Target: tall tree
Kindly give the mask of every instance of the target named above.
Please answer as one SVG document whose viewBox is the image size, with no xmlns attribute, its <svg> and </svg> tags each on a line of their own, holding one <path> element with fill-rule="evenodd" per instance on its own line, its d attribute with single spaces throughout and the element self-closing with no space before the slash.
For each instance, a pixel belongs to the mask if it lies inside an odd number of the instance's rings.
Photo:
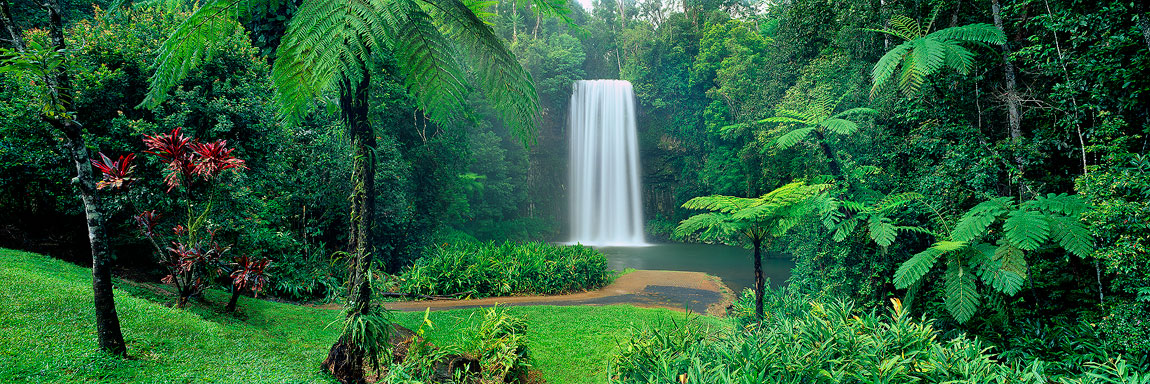
<svg viewBox="0 0 1150 384">
<path fill-rule="evenodd" d="M 762 319 L 764 312 L 763 304 L 764 288 L 761 253 L 764 243 L 769 247 L 772 239 L 782 236 L 807 216 L 819 211 L 822 205 L 829 202 L 822 193 L 831 186 L 824 184 L 809 185 L 802 182 L 794 182 L 778 188 L 758 198 L 747 198 L 718 195 L 696 197 L 683 204 L 683 208 L 712 211 L 707 213 L 698 214 L 682 221 L 674 231 L 675 236 L 681 238 L 700 232 L 701 239 L 705 241 L 739 241 L 740 237 L 750 242 L 753 252 L 757 318 Z"/>
<path fill-rule="evenodd" d="M 368 116 L 371 75 L 377 71 L 378 55 L 392 54 L 411 94 L 430 118 L 442 124 L 452 124 L 466 114 L 465 100 L 470 84 L 462 61 L 468 61 L 471 74 L 501 117 L 526 141 L 534 131 L 538 113 L 537 95 L 530 77 L 505 45 L 477 13 L 460 0 L 304 0 L 290 19 L 273 63 L 273 77 L 283 118 L 289 122 L 303 118 L 319 95 L 335 92 L 351 138 L 355 157 L 352 175 L 351 222 L 347 320 L 343 334 L 333 347 L 324 365 L 342 382 L 363 382 L 365 358 L 377 364 L 389 326 L 379 320 L 380 313 L 371 306 L 371 272 L 374 262 L 374 215 L 375 134 Z M 144 106 L 155 106 L 195 66 L 202 62 L 213 44 L 251 19 L 266 15 L 287 0 L 213 0 L 196 10 L 160 48 L 160 59 Z M 555 4 L 539 1 L 535 4 L 557 14 Z"/>
<path fill-rule="evenodd" d="M 48 0 L 43 4 L 48 14 L 48 46 L 25 42 L 21 29 L 12 18 L 9 1 L 3 0 L 0 4 L 0 23 L 8 35 L 7 41 L 13 48 L 0 50 L 0 72 L 18 71 L 37 78 L 35 82 L 41 86 L 43 103 L 41 119 L 64 135 L 64 146 L 76 169 L 76 176 L 73 183 L 77 186 L 85 212 L 92 259 L 92 278 L 97 340 L 100 350 L 117 355 L 126 355 L 126 347 L 115 306 L 111 274 L 111 256 L 108 241 L 104 208 L 92 167 L 92 160 L 89 156 L 83 126 L 79 121 L 73 102 L 71 77 L 67 70 L 66 43 L 63 32 L 60 6 L 58 0 Z"/>
</svg>

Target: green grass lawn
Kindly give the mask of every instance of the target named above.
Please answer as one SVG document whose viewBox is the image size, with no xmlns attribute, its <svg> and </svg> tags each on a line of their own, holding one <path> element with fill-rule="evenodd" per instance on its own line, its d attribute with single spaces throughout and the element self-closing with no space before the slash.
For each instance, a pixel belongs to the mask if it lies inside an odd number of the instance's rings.
<svg viewBox="0 0 1150 384">
<path fill-rule="evenodd" d="M 239 315 L 219 314 L 228 297 L 221 291 L 207 291 L 204 303 L 195 303 L 183 310 L 166 307 L 169 298 L 153 286 L 116 281 L 116 301 L 130 355 L 128 359 L 113 358 L 96 352 L 89 270 L 36 254 L 0 249 L 0 383 L 22 382 L 183 383 L 329 383 L 334 381 L 318 369 L 336 335 L 337 326 L 328 326 L 340 317 L 337 311 L 241 298 Z M 605 383 L 606 367 L 618 341 L 625 339 L 633 327 L 670 326 L 685 319 L 683 314 L 663 309 L 645 309 L 626 306 L 576 307 L 511 307 L 508 311 L 527 320 L 529 346 L 548 383 Z M 433 328 L 426 333 L 436 346 L 460 342 L 467 333 L 466 328 L 480 319 L 473 309 L 430 313 Z M 422 321 L 424 313 L 396 313 L 397 322 L 416 330 Z M 707 318 L 707 322 L 722 325 L 723 321 Z"/>
</svg>

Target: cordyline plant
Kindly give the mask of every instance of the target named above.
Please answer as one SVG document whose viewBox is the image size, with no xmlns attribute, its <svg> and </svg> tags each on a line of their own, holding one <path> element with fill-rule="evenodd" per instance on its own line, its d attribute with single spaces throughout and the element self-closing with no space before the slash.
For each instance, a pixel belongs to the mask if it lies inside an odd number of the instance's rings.
<svg viewBox="0 0 1150 384">
<path fill-rule="evenodd" d="M 134 216 L 134 220 L 142 235 L 149 240 L 161 262 L 168 272 L 161 282 L 174 286 L 178 297 L 176 307 L 184 307 L 190 297 L 197 295 L 215 278 L 225 274 L 231 279 L 234 292 L 228 309 L 233 310 L 239 292 L 246 288 L 259 293 L 267 279 L 264 271 L 269 263 L 267 259 L 255 261 L 246 256 L 236 257 L 233 263 L 226 263 L 231 247 L 216 241 L 216 230 L 209 221 L 214 196 L 213 189 L 218 185 L 220 176 L 227 170 L 237 172 L 246 168 L 243 160 L 235 158 L 225 140 L 203 143 L 182 134 L 179 127 L 169 132 L 144 137 L 143 142 L 147 148 L 146 153 L 157 157 L 166 163 L 163 181 L 169 194 L 177 189 L 185 209 L 184 215 L 169 233 L 160 233 L 160 215 L 154 210 L 144 211 Z M 98 187 L 121 191 L 129 188 L 135 179 L 132 178 L 134 154 L 123 156 L 114 161 L 101 153 L 101 159 L 91 161 L 104 175 Z M 207 193 L 195 194 L 189 186 L 195 183 L 202 183 L 208 187 Z M 206 200 L 206 201 L 198 211 L 193 202 Z"/>
</svg>

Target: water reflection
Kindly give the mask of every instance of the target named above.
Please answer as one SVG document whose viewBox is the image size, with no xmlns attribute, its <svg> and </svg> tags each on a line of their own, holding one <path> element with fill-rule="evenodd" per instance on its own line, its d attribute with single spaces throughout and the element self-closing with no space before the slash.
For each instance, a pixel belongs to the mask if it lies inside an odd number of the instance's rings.
<svg viewBox="0 0 1150 384">
<path fill-rule="evenodd" d="M 597 247 L 607 255 L 609 267 L 614 270 L 622 270 L 626 268 L 658 270 L 694 271 L 707 273 L 719 277 L 729 287 L 736 292 L 752 286 L 754 281 L 753 263 L 751 259 L 752 251 L 748 249 L 718 245 L 670 243 L 672 244 L 655 244 L 645 247 Z M 774 287 L 781 286 L 789 276 L 794 264 L 790 257 L 768 252 L 763 260 L 763 272 Z"/>
</svg>

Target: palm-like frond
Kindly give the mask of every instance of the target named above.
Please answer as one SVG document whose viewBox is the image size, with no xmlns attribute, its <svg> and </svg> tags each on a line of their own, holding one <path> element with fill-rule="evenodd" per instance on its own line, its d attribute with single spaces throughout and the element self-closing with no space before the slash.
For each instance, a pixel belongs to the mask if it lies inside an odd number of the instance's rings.
<svg viewBox="0 0 1150 384">
<path fill-rule="evenodd" d="M 290 120 L 297 120 L 302 117 L 317 95 L 321 92 L 334 90 L 341 80 L 356 85 L 369 69 L 367 62 L 381 46 L 380 38 L 391 38 L 397 34 L 392 25 L 382 18 L 392 10 L 382 7 L 385 3 L 378 1 L 311 0 L 303 3 L 290 21 L 277 53 L 272 72 L 273 81 L 277 89 L 277 100 L 281 108 L 281 116 Z"/>
<path fill-rule="evenodd" d="M 993 25 L 984 23 L 978 23 L 959 26 L 944 29 L 931 33 L 924 37 L 938 41 L 954 40 L 959 42 L 978 43 L 1001 45 L 1006 43 L 1006 37 L 1003 32 Z"/>
<path fill-rule="evenodd" d="M 241 27 L 239 21 L 252 13 L 257 6 L 265 3 L 258 0 L 211 0 L 204 4 L 179 25 L 158 49 L 158 56 L 150 82 L 148 93 L 139 106 L 150 108 L 157 106 L 165 100 L 169 91 L 183 80 L 191 70 L 210 58 L 212 53 Z"/>
<path fill-rule="evenodd" d="M 476 76 L 478 85 L 505 123 L 509 124 L 525 143 L 533 136 L 539 117 L 538 97 L 531 76 L 521 65 L 506 45 L 494 32 L 491 28 L 480 19 L 464 4 L 458 0 L 421 0 L 431 7 L 446 34 L 460 43 L 467 51 L 471 70 Z"/>
<path fill-rule="evenodd" d="M 975 276 L 966 264 L 958 257 L 951 257 L 949 261 L 945 281 L 945 287 L 946 295 L 945 304 L 949 313 L 960 323 L 965 323 L 971 319 L 978 307 L 980 297 L 977 291 Z"/>
<path fill-rule="evenodd" d="M 835 118 L 831 118 L 822 121 L 818 124 L 829 131 L 839 135 L 848 135 L 852 134 L 858 130 L 858 125 L 855 123 L 845 119 Z"/>
<path fill-rule="evenodd" d="M 1005 239 L 1019 248 L 1028 251 L 1037 249 L 1040 245 L 1048 240 L 1050 235 L 1050 226 L 1046 216 L 1039 212 L 1022 209 L 1020 210 L 1012 211 L 1006 219 L 1003 226 Z"/>
<path fill-rule="evenodd" d="M 943 67 L 948 67 L 962 74 L 968 74 L 974 67 L 974 54 L 959 44 L 965 43 L 1002 45 L 1006 43 L 1005 35 L 993 25 L 985 24 L 974 24 L 952 27 L 929 33 L 914 20 L 904 16 L 896 16 L 891 19 L 891 29 L 883 30 L 871 30 L 898 36 L 906 41 L 885 53 L 872 70 L 872 83 L 871 96 L 873 97 L 881 86 L 887 83 L 901 65 L 902 70 L 898 77 L 900 88 L 907 94 L 917 92 L 929 77 Z"/>
<path fill-rule="evenodd" d="M 799 128 L 793 129 L 774 140 L 775 147 L 781 149 L 785 149 L 793 146 L 800 142 L 813 132 L 815 128 L 813 127 L 803 127 Z"/>
<path fill-rule="evenodd" d="M 979 204 L 967 211 L 955 226 L 951 236 L 955 241 L 969 241 L 977 239 L 985 235 L 989 227 L 999 216 L 1007 213 L 1014 206 L 1009 197 L 1003 197 L 989 200 Z"/>
<path fill-rule="evenodd" d="M 718 195 L 712 195 L 693 198 L 682 205 L 683 208 L 689 209 L 717 211 L 725 213 L 732 213 L 749 207 L 755 204 L 755 199 Z"/>
<path fill-rule="evenodd" d="M 936 243 L 931 247 L 914 255 L 907 261 L 902 264 L 895 273 L 894 278 L 894 282 L 897 288 L 901 289 L 905 289 L 919 280 L 930 270 L 942 255 L 965 248 L 967 244 L 963 242 L 947 241 L 941 241 Z"/>
</svg>

